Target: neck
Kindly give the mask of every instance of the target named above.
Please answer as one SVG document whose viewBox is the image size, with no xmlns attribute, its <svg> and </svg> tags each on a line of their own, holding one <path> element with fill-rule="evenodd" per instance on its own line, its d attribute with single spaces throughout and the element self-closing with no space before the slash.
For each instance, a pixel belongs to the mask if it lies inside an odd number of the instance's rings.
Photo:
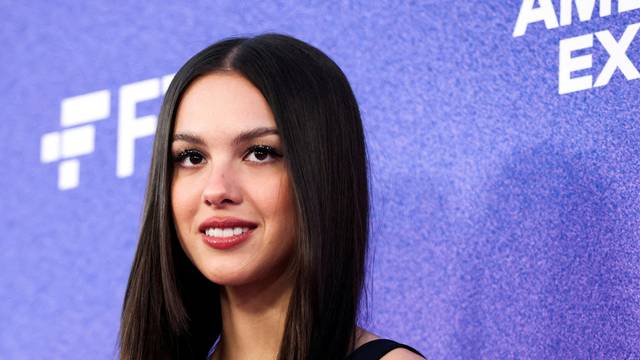
<svg viewBox="0 0 640 360">
<path fill-rule="evenodd" d="M 222 331 L 221 340 L 215 353 L 214 359 L 218 360 L 227 359 L 276 359 L 283 335 L 287 311 L 292 290 L 292 282 L 289 276 L 283 274 L 273 281 L 260 281 L 255 284 L 239 286 L 226 286 L 220 290 L 220 300 L 222 320 Z"/>
</svg>

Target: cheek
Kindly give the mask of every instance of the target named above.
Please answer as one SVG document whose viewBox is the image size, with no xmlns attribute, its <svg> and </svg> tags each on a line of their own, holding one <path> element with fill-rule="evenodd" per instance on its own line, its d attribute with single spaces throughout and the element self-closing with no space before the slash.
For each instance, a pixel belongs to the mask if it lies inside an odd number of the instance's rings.
<svg viewBox="0 0 640 360">
<path fill-rule="evenodd" d="M 295 232 L 296 228 L 295 223 L 296 214 L 294 200 L 291 187 L 286 176 L 283 176 L 272 183 L 269 191 L 265 191 L 262 195 L 262 203 L 267 225 L 267 230 L 269 234 L 269 241 L 275 243 L 281 252 L 288 252 L 291 248 L 294 242 Z"/>
<path fill-rule="evenodd" d="M 294 208 L 292 192 L 287 175 L 280 176 L 275 176 L 267 180 L 264 179 L 251 185 L 257 191 L 253 191 L 253 201 L 260 209 L 260 211 L 268 222 L 271 221 L 273 225 L 281 225 L 282 221 L 287 219 L 291 220 L 291 216 L 294 212 Z"/>
<path fill-rule="evenodd" d="M 182 179 L 174 179 L 171 188 L 171 202 L 175 225 L 180 237 L 184 236 L 190 229 L 190 226 L 198 208 L 199 194 L 197 190 L 197 186 L 193 186 L 193 184 Z"/>
</svg>

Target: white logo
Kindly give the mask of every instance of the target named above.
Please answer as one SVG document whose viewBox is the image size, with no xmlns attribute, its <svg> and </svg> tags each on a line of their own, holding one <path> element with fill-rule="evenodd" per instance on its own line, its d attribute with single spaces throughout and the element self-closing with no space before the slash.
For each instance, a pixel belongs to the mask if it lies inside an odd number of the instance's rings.
<svg viewBox="0 0 640 360">
<path fill-rule="evenodd" d="M 95 126 L 89 123 L 108 119 L 110 115 L 111 95 L 108 89 L 63 99 L 61 103 L 60 124 L 65 129 L 44 134 L 41 139 L 40 159 L 42 163 L 49 163 L 61 160 L 58 166 L 58 189 L 66 190 L 78 187 L 80 176 L 80 162 L 78 157 L 92 153 L 95 148 Z M 136 118 L 136 103 L 155 99 L 165 93 L 174 75 L 170 74 L 165 76 L 146 80 L 121 86 L 119 92 L 116 177 L 123 178 L 133 175 L 135 152 L 135 140 L 144 137 L 150 136 L 154 134 L 157 122 L 157 115 L 150 115 Z"/>
<path fill-rule="evenodd" d="M 560 40 L 559 44 L 558 71 L 558 93 L 562 95 L 607 85 L 618 68 L 626 80 L 640 79 L 640 73 L 627 55 L 627 51 L 640 29 L 640 23 L 629 24 L 620 38 L 616 39 L 609 30 L 604 30 Z M 535 0 L 523 0 L 512 35 L 518 37 L 525 35 L 528 26 L 535 23 L 544 22 L 545 27 L 549 30 L 571 25 L 573 21 L 573 9 L 575 5 L 579 22 L 585 22 L 593 19 L 597 0 L 560 0 L 560 14 L 558 18 L 551 0 L 538 0 L 538 7 Z M 594 80 L 593 63 L 593 54 L 588 50 L 594 48 L 594 36 L 609 56 L 604 66 Z M 640 10 L 640 0 L 617 0 L 617 14 Z M 612 0 L 600 0 L 598 16 L 602 18 L 612 16 Z M 578 52 L 584 53 L 582 55 L 572 56 Z M 580 76 L 572 76 L 580 72 L 584 74 Z"/>
</svg>

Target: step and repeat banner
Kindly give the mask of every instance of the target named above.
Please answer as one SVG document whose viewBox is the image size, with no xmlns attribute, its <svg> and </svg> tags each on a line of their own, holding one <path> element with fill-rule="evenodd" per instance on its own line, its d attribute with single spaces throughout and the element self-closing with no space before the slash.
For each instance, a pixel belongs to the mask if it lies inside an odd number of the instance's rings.
<svg viewBox="0 0 640 360">
<path fill-rule="evenodd" d="M 0 359 L 111 359 L 116 357 L 116 341 L 123 296 L 136 244 L 153 138 L 161 99 L 177 69 L 193 54 L 221 38 L 273 32 L 291 34 L 323 50 L 341 66 L 351 82 L 362 111 L 371 168 L 372 207 L 371 250 L 367 304 L 361 323 L 376 334 L 412 345 L 431 359 L 640 359 L 640 82 L 640 0 L 340 1 L 197 1 L 186 2 L 99 1 L 1 1 L 0 102 L 0 152 L 3 156 L 0 180 Z"/>
</svg>

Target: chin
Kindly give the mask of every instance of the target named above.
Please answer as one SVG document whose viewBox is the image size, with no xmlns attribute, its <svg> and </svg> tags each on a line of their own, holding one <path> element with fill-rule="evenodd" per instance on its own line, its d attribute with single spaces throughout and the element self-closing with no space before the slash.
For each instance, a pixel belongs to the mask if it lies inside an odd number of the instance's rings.
<svg viewBox="0 0 640 360">
<path fill-rule="evenodd" d="M 211 281 L 221 286 L 242 286 L 254 284 L 266 285 L 276 280 L 282 276 L 284 272 L 284 265 L 275 263 L 258 263 L 245 262 L 238 264 L 223 263 L 210 258 L 211 263 L 199 269 L 204 276 Z"/>
<path fill-rule="evenodd" d="M 250 275 L 244 274 L 234 274 L 215 272 L 208 272 L 210 273 L 205 273 L 205 277 L 215 284 L 222 286 L 239 286 L 251 284 L 254 281 Z"/>
<path fill-rule="evenodd" d="M 200 264 L 196 266 L 201 273 L 210 281 L 222 286 L 236 286 L 251 283 L 254 277 L 253 272 L 246 268 L 240 270 L 238 266 L 232 266 L 224 265 L 217 263 L 219 264 Z M 232 271 L 231 269 L 237 269 Z"/>
<path fill-rule="evenodd" d="M 201 272 L 206 278 L 215 283 L 222 286 L 236 286 L 247 285 L 264 280 L 269 268 L 268 264 L 264 264 L 259 261 L 260 259 L 253 258 L 249 259 L 243 256 L 221 258 L 217 257 L 209 257 L 202 263 L 198 267 Z"/>
</svg>

